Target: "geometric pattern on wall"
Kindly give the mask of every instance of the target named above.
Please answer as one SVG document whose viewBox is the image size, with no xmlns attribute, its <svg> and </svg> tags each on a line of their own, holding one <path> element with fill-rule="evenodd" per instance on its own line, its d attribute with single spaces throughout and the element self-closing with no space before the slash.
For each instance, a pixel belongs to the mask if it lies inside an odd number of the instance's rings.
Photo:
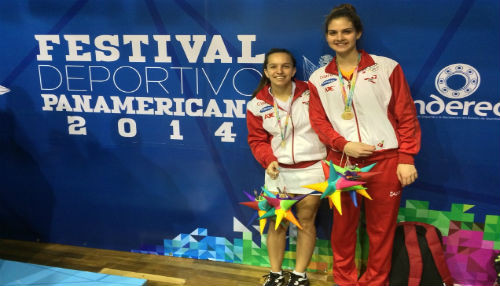
<svg viewBox="0 0 500 286">
<path fill-rule="evenodd" d="M 242 231 L 242 238 L 236 238 L 232 242 L 222 237 L 208 236 L 208 229 L 198 228 L 189 234 L 180 234 L 173 239 L 165 239 L 163 246 L 145 247 L 140 250 L 132 250 L 132 252 L 137 252 L 151 254 L 165 255 L 177 257 L 189 258 L 236 263 L 256 266 L 269 267 L 269 262 L 266 243 L 266 236 L 265 234 L 260 237 L 260 244 L 255 243 L 253 237 L 254 234 L 250 231 Z M 314 272 L 318 271 L 327 272 L 331 267 L 332 255 L 329 241 L 318 239 L 308 271 Z M 293 269 L 295 261 L 296 239 L 296 231 L 292 226 L 289 233 L 287 249 L 285 253 L 283 264 L 283 269 Z"/>
<path fill-rule="evenodd" d="M 494 215 L 486 215 L 484 223 L 474 222 L 474 214 L 467 212 L 474 206 L 466 204 L 452 204 L 450 211 L 430 210 L 428 201 L 407 200 L 405 207 L 400 208 L 397 221 L 414 221 L 427 223 L 435 226 L 442 232 L 446 260 L 452 276 L 458 284 L 465 286 L 491 286 L 497 277 L 493 265 L 493 257 L 500 253 L 500 216 Z M 260 236 L 259 232 L 255 231 L 257 237 L 254 241 L 254 233 L 244 227 L 239 228 L 234 226 L 234 232 L 242 232 L 242 238 L 236 238 L 232 242 L 223 237 L 208 236 L 208 229 L 198 228 L 189 234 L 180 234 L 172 239 L 165 239 L 162 246 L 144 246 L 139 250 L 131 250 L 135 252 L 228 262 L 258 266 L 269 267 L 266 244 L 266 234 Z M 332 266 L 332 253 L 329 240 L 317 239 L 315 248 L 308 271 L 313 272 L 331 272 Z M 283 264 L 283 269 L 294 269 L 296 241 L 296 227 L 291 224 Z M 362 268 L 362 264 L 366 261 L 367 247 L 366 235 L 361 234 L 365 241 L 358 241 L 356 257 L 358 268 Z M 235 218 L 234 218 L 234 225 L 243 225 Z M 256 241 L 260 241 L 257 245 Z"/>
<path fill-rule="evenodd" d="M 486 215 L 484 223 L 480 223 L 474 222 L 474 213 L 466 213 L 474 206 L 465 204 L 452 204 L 450 211 L 441 211 L 429 210 L 429 203 L 425 201 L 419 201 L 407 200 L 405 208 L 400 209 L 398 217 L 398 221 L 415 221 L 428 223 L 437 227 L 443 233 L 443 243 L 445 247 L 445 256 L 450 272 L 456 283 L 466 286 L 492 286 L 496 278 L 496 272 L 493 265 L 494 258 L 500 251 L 500 216 L 492 215 Z"/>
</svg>

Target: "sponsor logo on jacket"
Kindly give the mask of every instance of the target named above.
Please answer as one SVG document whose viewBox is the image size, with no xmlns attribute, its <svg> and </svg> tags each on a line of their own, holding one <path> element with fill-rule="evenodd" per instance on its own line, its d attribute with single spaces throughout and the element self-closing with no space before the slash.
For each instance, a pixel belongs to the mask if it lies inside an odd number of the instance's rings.
<svg viewBox="0 0 500 286">
<path fill-rule="evenodd" d="M 334 77 L 334 75 L 332 74 L 322 74 L 324 75 L 320 75 L 320 79 L 329 78 L 330 77 Z"/>
<path fill-rule="evenodd" d="M 375 80 L 377 79 L 377 75 L 375 75 L 377 74 L 373 75 L 371 77 L 367 77 L 363 79 L 366 80 L 374 84 L 376 83 Z"/>
<path fill-rule="evenodd" d="M 333 91 L 334 90 L 334 86 L 328 86 L 325 88 L 325 92 Z"/>
<path fill-rule="evenodd" d="M 325 86 L 336 81 L 338 79 L 336 78 L 330 78 L 326 80 L 321 83 L 321 86 Z"/>
<path fill-rule="evenodd" d="M 274 117 L 274 113 L 270 112 L 272 113 L 269 113 L 264 115 L 264 119 L 274 118 L 272 117 Z"/>
<path fill-rule="evenodd" d="M 260 113 L 266 113 L 264 112 L 268 111 L 273 108 L 271 105 L 268 105 L 264 107 L 260 110 Z"/>
</svg>

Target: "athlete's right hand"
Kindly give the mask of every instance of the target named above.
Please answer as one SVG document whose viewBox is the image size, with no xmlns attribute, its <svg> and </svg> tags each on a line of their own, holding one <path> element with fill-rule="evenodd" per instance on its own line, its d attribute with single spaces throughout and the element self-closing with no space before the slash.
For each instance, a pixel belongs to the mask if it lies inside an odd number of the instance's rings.
<svg viewBox="0 0 500 286">
<path fill-rule="evenodd" d="M 268 166 L 266 170 L 266 172 L 273 180 L 277 178 L 279 174 L 279 165 L 277 161 L 272 161 Z"/>
<path fill-rule="evenodd" d="M 370 156 L 375 150 L 375 146 L 369 145 L 364 143 L 356 142 L 348 142 L 344 147 L 344 151 L 348 156 L 356 158 L 365 157 Z"/>
</svg>

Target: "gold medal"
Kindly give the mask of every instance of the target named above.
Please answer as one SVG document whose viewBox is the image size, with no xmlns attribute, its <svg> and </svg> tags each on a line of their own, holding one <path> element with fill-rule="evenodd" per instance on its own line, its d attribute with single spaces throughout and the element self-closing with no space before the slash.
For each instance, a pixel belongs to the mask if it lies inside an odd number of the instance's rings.
<svg viewBox="0 0 500 286">
<path fill-rule="evenodd" d="M 282 141 L 281 143 L 281 147 L 284 148 L 285 148 L 286 142 L 287 141 Z"/>
<path fill-rule="evenodd" d="M 354 113 L 351 111 L 344 111 L 341 116 L 342 118 L 342 119 L 346 120 L 350 120 L 354 118 Z"/>
<path fill-rule="evenodd" d="M 336 62 L 338 70 L 339 82 L 339 84 L 341 88 L 341 92 L 344 103 L 344 111 L 341 115 L 341 118 L 345 120 L 350 120 L 354 118 L 354 114 L 351 108 L 353 101 L 354 92 L 355 86 L 357 79 L 357 77 L 359 65 L 361 59 L 361 55 L 359 52 L 358 55 L 357 65 L 353 72 L 352 77 L 350 84 L 349 94 L 347 94 L 344 84 L 343 76 L 341 71 L 340 69 L 340 65 Z"/>
</svg>

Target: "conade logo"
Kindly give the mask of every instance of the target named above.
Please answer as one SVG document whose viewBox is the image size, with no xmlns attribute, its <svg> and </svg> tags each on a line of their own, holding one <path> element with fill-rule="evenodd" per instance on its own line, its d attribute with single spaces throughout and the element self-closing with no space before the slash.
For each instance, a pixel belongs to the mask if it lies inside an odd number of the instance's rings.
<svg viewBox="0 0 500 286">
<path fill-rule="evenodd" d="M 464 98 L 472 94 L 476 91 L 480 84 L 480 76 L 477 70 L 473 67 L 467 64 L 457 63 L 446 67 L 441 70 L 436 77 L 435 82 L 436 89 L 440 92 L 439 93 L 448 98 L 457 99 Z M 459 82 L 462 78 L 463 85 L 459 88 L 454 88 L 450 87 L 449 81 L 454 79 L 458 79 Z"/>
<path fill-rule="evenodd" d="M 475 119 L 500 120 L 500 102 L 482 101 L 478 101 L 479 97 L 474 96 L 473 100 L 462 100 L 473 94 L 478 90 L 481 81 L 479 72 L 473 67 L 469 65 L 461 63 L 457 63 L 447 66 L 439 71 L 435 79 L 435 86 L 437 90 L 445 99 L 430 93 L 431 100 L 414 100 L 418 114 L 420 118 Z"/>
</svg>

